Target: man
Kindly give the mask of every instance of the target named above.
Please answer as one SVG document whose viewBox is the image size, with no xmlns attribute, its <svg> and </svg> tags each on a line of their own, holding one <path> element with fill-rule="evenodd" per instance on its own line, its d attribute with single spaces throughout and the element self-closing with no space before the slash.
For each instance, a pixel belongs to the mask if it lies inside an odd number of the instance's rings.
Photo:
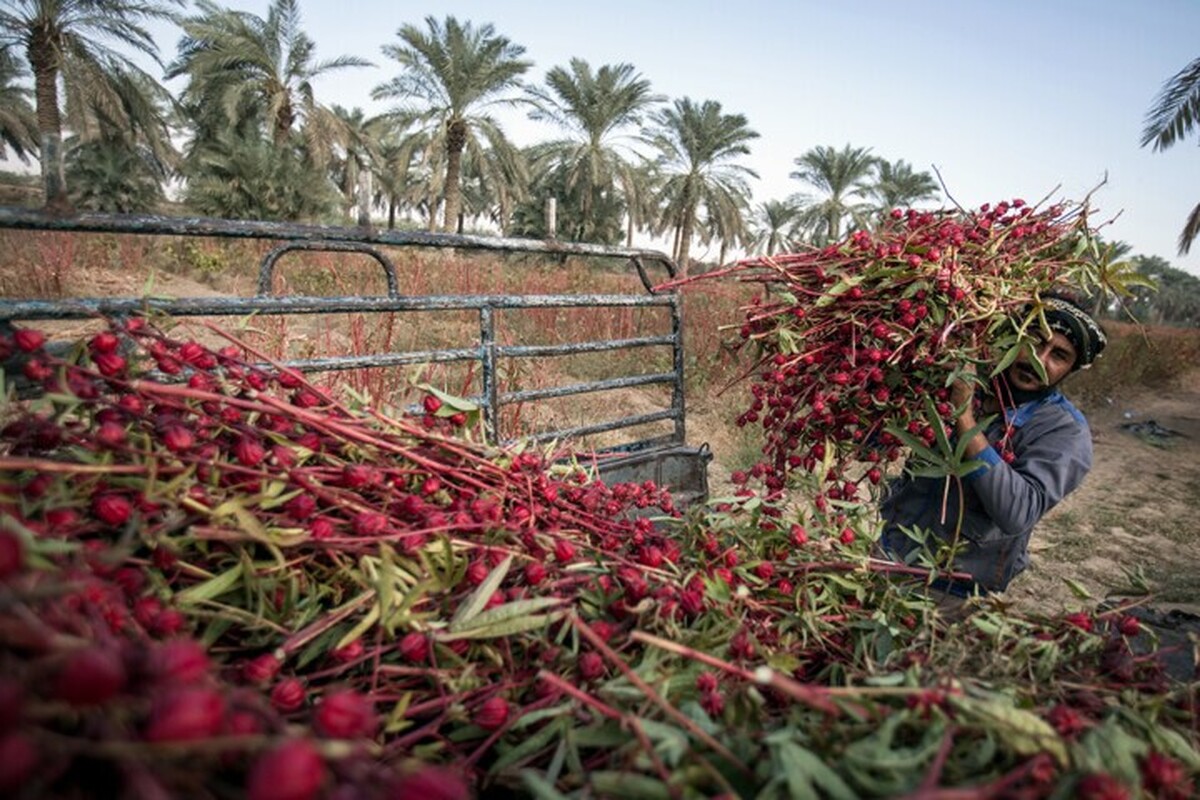
<svg viewBox="0 0 1200 800">
<path fill-rule="evenodd" d="M 970 402 L 972 389 L 965 381 L 953 387 L 953 403 L 963 408 L 954 425 L 957 437 L 967 436 L 980 418 L 997 415 L 985 431 L 974 434 L 966 445 L 966 456 L 982 463 L 962 480 L 961 494 L 953 479 L 904 476 L 891 485 L 881 507 L 884 524 L 882 546 L 894 559 L 909 559 L 920 549 L 919 532 L 933 533 L 924 546 L 936 552 L 939 545 L 955 544 L 958 549 L 952 569 L 972 575 L 973 581 L 936 581 L 934 588 L 958 597 L 1006 589 L 1012 579 L 1029 565 L 1028 542 L 1034 526 L 1042 516 L 1080 484 L 1092 465 L 1092 437 L 1084 416 L 1062 394 L 1058 385 L 1072 372 L 1090 366 L 1106 345 L 1106 335 L 1078 303 L 1058 295 L 1043 300 L 1050 335 L 1037 342 L 1033 353 L 1045 370 L 1044 381 L 1025 352 L 994 382 L 993 390 Z"/>
</svg>

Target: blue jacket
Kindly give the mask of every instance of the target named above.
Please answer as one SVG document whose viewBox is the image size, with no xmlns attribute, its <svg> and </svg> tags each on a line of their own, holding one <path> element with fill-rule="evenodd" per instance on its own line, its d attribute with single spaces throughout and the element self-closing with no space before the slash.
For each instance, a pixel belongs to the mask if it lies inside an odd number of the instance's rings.
<svg viewBox="0 0 1200 800">
<path fill-rule="evenodd" d="M 984 433 L 991 445 L 978 456 L 983 465 L 962 479 L 964 503 L 952 478 L 917 478 L 906 474 L 891 484 L 881 506 L 884 527 L 881 543 L 893 558 L 909 561 L 922 546 L 900 530 L 901 526 L 929 531 L 944 543 L 953 542 L 961 503 L 964 507 L 960 539 L 961 550 L 953 565 L 955 570 L 970 573 L 982 590 L 1003 590 L 1028 564 L 1028 540 L 1038 520 L 1079 485 L 1092 466 L 1092 438 L 1086 419 L 1058 390 L 1006 412 L 1014 430 L 1011 441 L 1014 458 L 1011 464 L 1004 462 L 995 446 L 1004 434 L 1003 414 L 997 417 Z M 927 544 L 935 551 L 939 543 L 932 539 Z M 947 503 L 943 520 L 943 497 Z"/>
</svg>

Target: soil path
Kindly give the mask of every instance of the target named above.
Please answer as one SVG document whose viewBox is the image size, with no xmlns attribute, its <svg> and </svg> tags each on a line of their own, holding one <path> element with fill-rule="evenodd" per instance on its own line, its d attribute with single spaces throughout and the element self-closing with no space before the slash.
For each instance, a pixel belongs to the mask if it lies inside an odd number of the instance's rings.
<svg viewBox="0 0 1200 800">
<path fill-rule="evenodd" d="M 1171 604 L 1200 612 L 1200 434 L 1200 369 L 1193 369 L 1172 389 L 1138 390 L 1085 410 L 1093 431 L 1094 467 L 1082 486 L 1043 518 L 1031 541 L 1031 568 L 1014 582 L 1007 593 L 1019 604 L 1039 604 L 1044 608 L 1077 603 L 1065 579 L 1076 580 L 1097 598 L 1132 586 L 1127 573 L 1140 572 L 1158 604 Z M 1162 428 L 1176 435 L 1157 436 Z"/>
</svg>

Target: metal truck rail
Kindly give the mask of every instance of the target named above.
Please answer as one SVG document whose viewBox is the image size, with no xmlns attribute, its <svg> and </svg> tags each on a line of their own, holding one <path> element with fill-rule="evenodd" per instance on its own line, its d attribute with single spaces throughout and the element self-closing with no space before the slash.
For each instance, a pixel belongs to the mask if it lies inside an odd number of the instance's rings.
<svg viewBox="0 0 1200 800">
<path fill-rule="evenodd" d="M 708 447 L 690 447 L 686 441 L 681 303 L 677 292 L 656 292 L 645 265 L 658 264 L 672 277 L 676 270 L 668 257 L 656 251 L 562 242 L 265 222 L 88 213 L 61 217 L 34 210 L 0 207 L 0 230 L 269 240 L 279 242 L 261 259 L 254 297 L 74 297 L 55 300 L 0 298 L 0 327 L 17 322 L 125 317 L 154 311 L 174 317 L 325 314 L 336 313 L 475 312 L 479 338 L 458 347 L 290 359 L 284 365 L 308 373 L 438 363 L 474 362 L 479 365 L 481 392 L 468 399 L 480 406 L 487 439 L 505 445 L 519 438 L 504 430 L 500 410 L 506 406 L 629 388 L 660 385 L 670 387 L 670 405 L 649 413 L 603 419 L 585 425 L 537 431 L 525 437 L 535 441 L 570 440 L 666 421 L 671 422 L 671 433 L 630 439 L 599 450 L 600 476 L 611 482 L 650 479 L 672 487 L 683 503 L 706 497 Z M 626 259 L 642 288 L 635 294 L 405 296 L 397 268 L 381 247 L 412 247 L 539 255 L 549 257 L 579 256 Z M 497 340 L 496 315 L 503 310 L 627 308 L 662 308 L 670 317 L 670 334 L 552 344 L 503 344 Z M 671 348 L 671 371 L 620 375 L 544 388 L 501 391 L 498 368 L 503 361 L 656 348 Z M 383 272 L 387 294 L 367 296 L 272 296 L 275 269 L 283 256 L 306 252 L 358 254 L 374 260 Z"/>
</svg>

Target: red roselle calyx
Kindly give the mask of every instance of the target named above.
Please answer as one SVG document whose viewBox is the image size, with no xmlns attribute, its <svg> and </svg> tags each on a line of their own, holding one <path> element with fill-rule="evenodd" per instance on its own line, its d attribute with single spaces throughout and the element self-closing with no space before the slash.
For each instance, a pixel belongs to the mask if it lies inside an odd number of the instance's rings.
<svg viewBox="0 0 1200 800">
<path fill-rule="evenodd" d="M 388 800 L 471 800 L 472 796 L 470 789 L 460 774 L 449 769 L 434 766 L 424 765 L 414 771 L 398 779 L 387 794 Z"/>
<path fill-rule="evenodd" d="M 101 646 L 90 646 L 70 653 L 66 658 L 58 672 L 54 686 L 54 693 L 56 697 L 76 706 L 98 705 L 107 702 L 124 688 L 127 676 L 121 657 L 114 649 Z"/>
<path fill-rule="evenodd" d="M 273 680 L 278 673 L 282 665 L 278 657 L 271 653 L 267 653 L 256 657 L 245 663 L 242 672 L 246 681 L 253 684 L 263 685 Z"/>
<path fill-rule="evenodd" d="M 246 789 L 247 800 L 312 800 L 318 796 L 328 776 L 328 771 L 323 759 L 315 744 L 307 739 L 290 739 L 263 754 L 255 761 L 248 775 Z"/>
<path fill-rule="evenodd" d="M 303 706 L 308 696 L 304 684 L 300 679 L 293 677 L 287 677 L 279 681 L 273 688 L 270 695 L 271 704 L 281 712 L 288 713 L 295 711 Z"/>
<path fill-rule="evenodd" d="M 496 730 L 503 726 L 509 717 L 510 706 L 504 698 L 497 696 L 492 696 L 482 703 L 473 716 L 474 723 L 485 730 Z"/>
<path fill-rule="evenodd" d="M 153 673 L 156 679 L 165 683 L 188 684 L 199 682 L 209 675 L 211 665 L 206 651 L 201 643 L 191 639 L 177 639 L 158 644 L 152 652 L 150 659 Z"/>
<path fill-rule="evenodd" d="M 166 690 L 155 698 L 145 732 L 145 739 L 154 742 L 187 741 L 207 738 L 215 735 L 222 729 L 226 710 L 225 698 L 218 690 L 210 688 L 185 687 Z"/>
<path fill-rule="evenodd" d="M 314 728 L 324 737 L 339 739 L 355 739 L 373 736 L 377 727 L 377 719 L 373 705 L 366 697 L 355 691 L 348 689 L 340 689 L 326 695 L 317 707 L 313 719 Z"/>
<path fill-rule="evenodd" d="M 430 648 L 428 637 L 422 632 L 413 631 L 407 634 L 402 638 L 399 644 L 399 652 L 405 660 L 414 663 L 425 663 L 429 660 Z"/>
<path fill-rule="evenodd" d="M 23 568 L 25 559 L 23 542 L 16 533 L 6 530 L 0 530 L 0 581 L 5 580 L 18 573 Z"/>
</svg>

